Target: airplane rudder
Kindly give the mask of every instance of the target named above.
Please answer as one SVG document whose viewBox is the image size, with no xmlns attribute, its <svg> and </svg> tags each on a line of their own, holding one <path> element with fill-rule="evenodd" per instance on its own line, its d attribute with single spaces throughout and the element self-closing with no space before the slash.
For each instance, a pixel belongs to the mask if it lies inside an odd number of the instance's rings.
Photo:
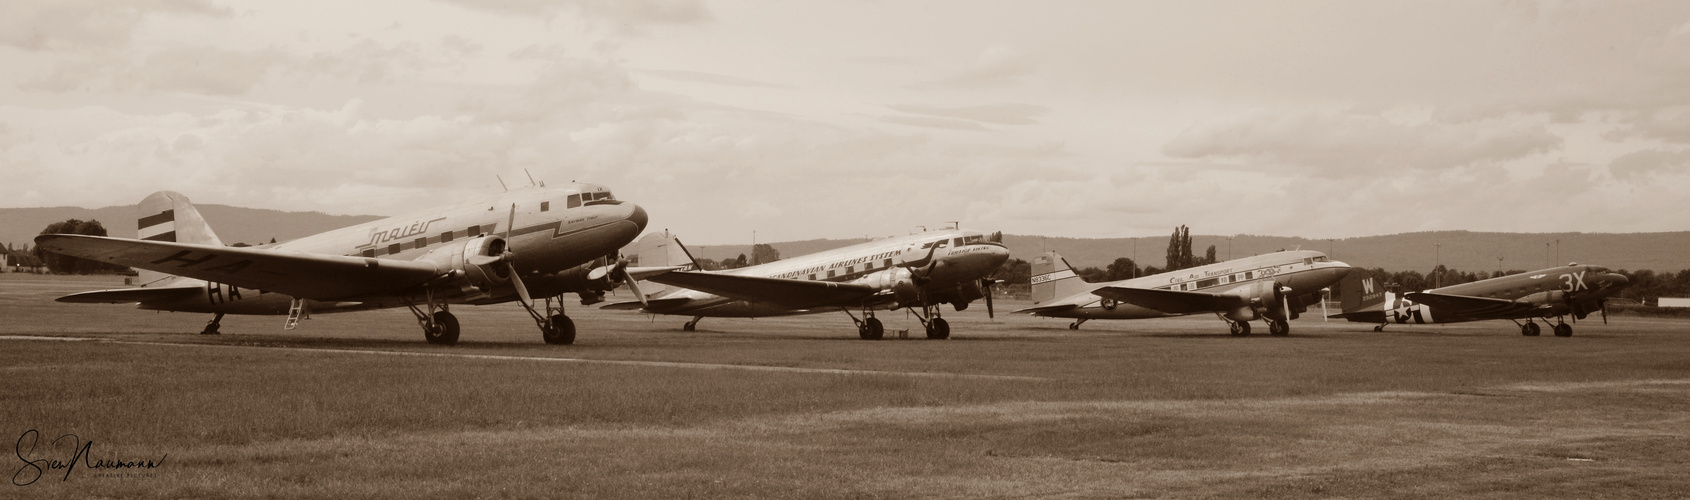
<svg viewBox="0 0 1690 500">
<path fill-rule="evenodd" d="M 1035 304 L 1041 303 L 1078 292 L 1077 288 L 1081 288 L 1084 284 L 1073 271 L 1064 258 L 1054 251 L 1050 251 L 1036 257 L 1029 265 L 1031 280 L 1031 298 Z"/>
<path fill-rule="evenodd" d="M 137 206 L 137 238 L 142 240 L 174 242 L 223 246 L 223 242 L 217 236 L 197 209 L 186 196 L 170 191 L 159 191 L 142 200 Z"/>
<path fill-rule="evenodd" d="M 1341 310 L 1346 313 L 1373 310 L 1381 310 L 1385 300 L 1385 292 L 1384 287 L 1371 272 L 1364 269 L 1352 268 L 1350 272 L 1340 281 L 1339 290 Z"/>
</svg>

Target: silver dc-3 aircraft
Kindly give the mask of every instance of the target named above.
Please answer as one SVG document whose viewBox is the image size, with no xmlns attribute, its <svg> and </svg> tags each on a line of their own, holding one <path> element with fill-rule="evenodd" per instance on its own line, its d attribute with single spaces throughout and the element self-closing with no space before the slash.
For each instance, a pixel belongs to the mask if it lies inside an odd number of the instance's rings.
<svg viewBox="0 0 1690 500">
<path fill-rule="evenodd" d="M 1140 319 L 1213 312 L 1229 324 L 1232 336 L 1250 335 L 1250 320 L 1265 319 L 1272 335 L 1282 336 L 1290 333 L 1289 320 L 1297 318 L 1306 307 L 1296 298 L 1328 288 L 1343 277 L 1351 267 L 1315 251 L 1282 251 L 1132 279 L 1105 283 L 1086 283 L 1060 255 L 1053 251 L 1038 257 L 1031 263 L 1033 307 L 1014 311 L 1038 316 L 1077 318 L 1069 327 L 1076 330 L 1089 319 Z"/>
<path fill-rule="evenodd" d="M 929 339 L 948 339 L 951 327 L 941 316 L 938 305 L 948 303 L 961 312 L 970 302 L 985 297 L 991 315 L 991 276 L 1010 257 L 997 232 L 989 237 L 979 232 L 950 229 L 889 238 L 738 269 L 711 272 L 680 271 L 652 276 L 648 281 L 670 286 L 644 285 L 654 291 L 643 303 L 628 302 L 609 304 L 605 309 L 640 309 L 649 313 L 694 316 L 682 329 L 693 332 L 703 317 L 763 317 L 843 311 L 856 323 L 861 339 L 882 339 L 885 325 L 873 315 L 876 307 L 910 308 L 922 323 Z M 652 234 L 641 240 L 638 252 L 641 266 L 691 265 L 694 270 L 697 264 L 679 240 L 667 234 Z M 851 314 L 851 309 L 860 309 L 863 318 Z"/>
<path fill-rule="evenodd" d="M 608 189 L 595 184 L 574 183 L 556 187 L 540 185 L 361 224 L 281 243 L 250 247 L 226 247 L 186 197 L 169 191 L 152 194 L 139 204 L 138 239 L 53 234 L 36 237 L 36 244 L 47 251 L 142 269 L 141 287 L 85 292 L 58 298 L 63 303 L 137 303 L 143 309 L 215 314 L 202 333 L 216 334 L 224 314 L 289 315 L 285 328 L 292 329 L 305 314 L 402 307 L 411 309 L 430 343 L 453 344 L 459 337 L 459 323 L 448 307 L 453 304 L 491 304 L 518 300 L 532 316 L 548 344 L 571 344 L 576 336 L 573 321 L 564 314 L 561 294 L 576 292 L 585 304 L 597 302 L 620 281 L 632 282 L 625 261 L 618 261 L 615 253 L 642 232 L 648 216 L 638 205 L 617 200 Z M 534 296 L 544 297 L 544 306 L 536 310 Z M 605 266 L 591 266 L 596 259 L 606 259 Z"/>
<path fill-rule="evenodd" d="M 1557 318 L 1553 331 L 1555 336 L 1568 337 L 1574 332 L 1564 317 L 1571 314 L 1575 322 L 1598 310 L 1606 323 L 1606 300 L 1629 284 L 1629 279 L 1604 267 L 1573 264 L 1399 295 L 1380 286 L 1369 272 L 1358 270 L 1346 277 L 1340 287 L 1342 313 L 1334 316 L 1354 322 L 1379 323 L 1373 331 L 1381 331 L 1388 323 L 1409 324 L 1447 323 L 1500 319 L 1515 321 L 1524 336 L 1538 336 L 1542 329 L 1533 319 Z"/>
</svg>

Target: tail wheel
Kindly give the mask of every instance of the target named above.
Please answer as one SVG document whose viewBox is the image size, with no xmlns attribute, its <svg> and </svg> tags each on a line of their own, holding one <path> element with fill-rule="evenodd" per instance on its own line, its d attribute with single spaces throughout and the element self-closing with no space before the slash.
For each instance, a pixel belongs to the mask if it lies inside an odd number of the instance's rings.
<svg viewBox="0 0 1690 500">
<path fill-rule="evenodd" d="M 425 338 L 430 344 L 453 345 L 459 340 L 459 324 L 454 315 L 447 311 L 439 311 L 434 314 L 431 321 L 425 328 Z"/>
<path fill-rule="evenodd" d="M 927 337 L 930 339 L 948 339 L 950 332 L 948 322 L 942 318 L 934 318 L 927 330 Z"/>
<path fill-rule="evenodd" d="M 564 345 L 568 345 L 573 344 L 576 336 L 576 329 L 572 320 L 565 315 L 561 314 L 552 315 L 549 323 L 543 331 L 543 338 L 547 344 Z"/>
</svg>

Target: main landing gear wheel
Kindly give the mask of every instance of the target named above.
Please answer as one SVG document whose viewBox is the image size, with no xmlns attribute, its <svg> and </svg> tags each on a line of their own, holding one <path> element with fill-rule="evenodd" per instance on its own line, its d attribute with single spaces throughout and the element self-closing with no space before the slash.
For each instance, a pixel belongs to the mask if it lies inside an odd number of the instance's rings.
<svg viewBox="0 0 1690 500">
<path fill-rule="evenodd" d="M 1383 324 L 1381 324 L 1374 327 L 1372 331 L 1378 332 L 1382 332 L 1383 328 L 1387 325 Z"/>
<path fill-rule="evenodd" d="M 1572 329 L 1571 325 L 1564 323 L 1560 323 L 1553 327 L 1554 335 L 1558 337 L 1568 337 L 1572 336 Z"/>
<path fill-rule="evenodd" d="M 1288 321 L 1279 321 L 1269 320 L 1268 322 L 1270 335 L 1275 336 L 1288 336 L 1290 332 L 1290 329 Z"/>
<path fill-rule="evenodd" d="M 576 335 L 576 329 L 572 320 L 563 314 L 556 314 L 550 317 L 550 324 L 542 331 L 544 340 L 547 344 L 562 345 L 569 345 L 574 342 Z"/>
<path fill-rule="evenodd" d="M 879 340 L 883 338 L 884 334 L 884 327 L 882 322 L 876 318 L 870 317 L 863 321 L 859 328 L 859 334 L 861 339 L 866 340 Z"/>
<path fill-rule="evenodd" d="M 432 320 L 425 327 L 425 339 L 432 344 L 451 345 L 456 343 L 459 337 L 459 324 L 454 315 L 447 311 L 438 311 L 433 315 Z"/>
<path fill-rule="evenodd" d="M 1521 334 L 1525 336 L 1539 336 L 1541 329 L 1536 323 L 1529 322 L 1521 326 Z"/>
<path fill-rule="evenodd" d="M 947 339 L 950 333 L 950 329 L 947 321 L 942 318 L 934 318 L 932 322 L 928 325 L 927 332 L 927 338 L 932 339 Z"/>
<path fill-rule="evenodd" d="M 1236 322 L 1231 322 L 1229 326 L 1231 335 L 1241 337 L 1251 335 L 1251 327 L 1248 322 L 1238 321 Z"/>
<path fill-rule="evenodd" d="M 696 327 L 697 325 L 696 321 L 689 321 L 683 324 L 683 331 L 690 332 L 696 331 Z"/>
</svg>

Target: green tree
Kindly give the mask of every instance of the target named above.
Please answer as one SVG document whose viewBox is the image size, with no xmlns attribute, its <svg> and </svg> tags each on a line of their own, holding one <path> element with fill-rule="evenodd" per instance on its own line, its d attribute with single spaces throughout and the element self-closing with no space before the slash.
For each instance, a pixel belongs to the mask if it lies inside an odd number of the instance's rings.
<svg viewBox="0 0 1690 500">
<path fill-rule="evenodd" d="M 752 262 L 756 264 L 764 264 L 779 261 L 781 257 L 779 251 L 775 249 L 770 245 L 766 244 L 754 244 L 752 251 Z"/>
<path fill-rule="evenodd" d="M 1192 244 L 1188 227 L 1183 225 L 1175 228 L 1167 250 L 1167 271 L 1174 271 L 1193 267 L 1197 264 L 1196 259 L 1192 252 Z"/>
<path fill-rule="evenodd" d="M 1218 262 L 1217 253 L 1217 249 L 1215 245 L 1210 245 L 1207 249 L 1203 264 L 1212 264 Z"/>
<path fill-rule="evenodd" d="M 54 274 L 88 274 L 111 273 L 126 273 L 130 271 L 127 267 L 64 255 L 46 251 L 37 246 L 32 253 Z M 39 234 L 69 234 L 95 236 L 107 236 L 107 230 L 96 220 L 83 221 L 75 219 L 70 219 L 65 221 L 51 224 Z"/>
<path fill-rule="evenodd" d="M 1114 260 L 1111 264 L 1106 267 L 1103 279 L 1107 281 L 1116 281 L 1134 278 L 1137 276 L 1138 268 L 1135 262 L 1131 258 L 1122 257 Z"/>
</svg>

